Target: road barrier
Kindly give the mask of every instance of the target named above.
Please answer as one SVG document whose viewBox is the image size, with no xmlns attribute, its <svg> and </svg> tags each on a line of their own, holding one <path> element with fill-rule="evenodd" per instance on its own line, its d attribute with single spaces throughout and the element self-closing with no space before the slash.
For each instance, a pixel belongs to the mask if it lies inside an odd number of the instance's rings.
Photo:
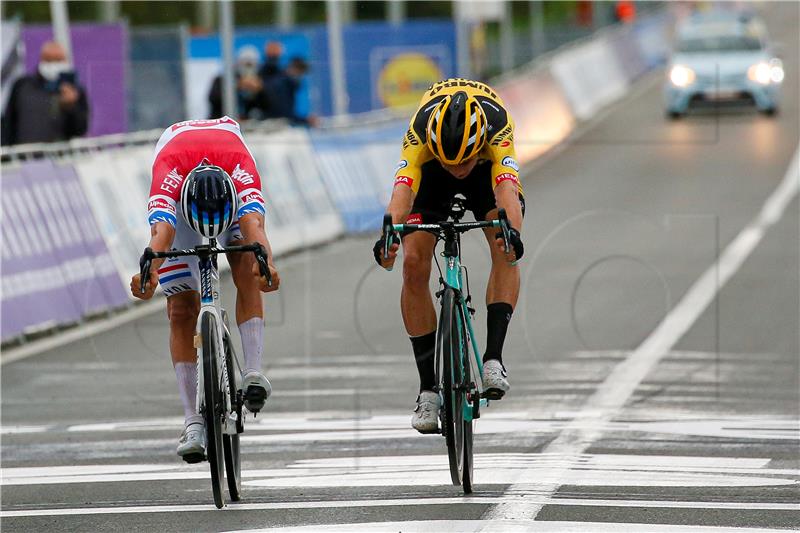
<svg viewBox="0 0 800 533">
<path fill-rule="evenodd" d="M 161 131 L 147 131 L 43 145 L 33 145 L 3 149 L 2 198 L 2 343 L 21 338 L 39 330 L 77 323 L 86 317 L 132 305 L 127 286 L 132 275 L 138 272 L 138 258 L 149 237 L 146 212 L 153 148 Z M 393 174 L 407 120 L 389 112 L 335 118 L 314 131 L 266 122 L 244 131 L 246 138 L 262 174 L 267 206 L 267 227 L 274 251 L 278 255 L 337 239 L 344 234 L 377 230 L 391 192 Z M 518 160 L 523 163 L 531 161 L 568 137 L 577 124 L 626 94 L 634 80 L 663 61 L 667 50 L 665 37 L 670 18 L 660 13 L 628 26 L 617 27 L 552 52 L 493 83 L 515 121 Z"/>
</svg>

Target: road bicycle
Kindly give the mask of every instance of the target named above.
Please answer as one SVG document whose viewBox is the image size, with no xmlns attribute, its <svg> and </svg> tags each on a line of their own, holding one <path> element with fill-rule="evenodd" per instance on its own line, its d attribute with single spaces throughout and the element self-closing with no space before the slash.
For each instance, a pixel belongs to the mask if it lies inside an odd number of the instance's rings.
<svg viewBox="0 0 800 533">
<path fill-rule="evenodd" d="M 198 414 L 203 415 L 206 435 L 206 457 L 210 466 L 213 500 L 218 509 L 225 505 L 223 479 L 227 479 L 228 493 L 232 501 L 239 501 L 241 497 L 240 435 L 244 430 L 243 405 L 244 399 L 240 384 L 241 376 L 241 363 L 234 349 L 226 311 L 221 307 L 217 261 L 217 254 L 252 252 L 255 256 L 262 276 L 266 277 L 268 285 L 273 284 L 267 263 L 267 253 L 259 243 L 217 249 L 215 239 L 210 239 L 208 243 L 190 249 L 154 252 L 148 246 L 140 259 L 141 289 L 144 294 L 153 259 L 196 256 L 199 261 L 201 307 L 199 313 L 200 335 L 195 337 L 194 344 L 198 351 L 197 370 L 198 377 L 197 398 Z"/>
<path fill-rule="evenodd" d="M 436 381 L 442 407 L 440 411 L 441 432 L 445 438 L 448 451 L 451 480 L 454 486 L 461 485 L 465 494 L 471 493 L 473 486 L 473 421 L 480 417 L 480 408 L 488 405 L 488 399 L 482 396 L 483 365 L 472 325 L 475 309 L 470 306 L 471 299 L 467 269 L 461 263 L 461 234 L 473 229 L 486 228 L 500 228 L 506 253 L 510 251 L 508 218 L 504 209 L 498 209 L 498 219 L 488 221 L 460 222 L 466 211 L 463 197 L 456 196 L 450 205 L 450 214 L 447 221 L 429 224 L 393 224 L 391 215 L 385 214 L 383 224 L 384 259 L 388 259 L 388 251 L 397 234 L 405 235 L 415 231 L 424 231 L 432 234 L 444 244 L 441 255 L 444 259 L 445 267 L 444 273 L 437 259 L 440 290 L 435 293 L 441 305 L 437 330 L 435 357 Z"/>
</svg>

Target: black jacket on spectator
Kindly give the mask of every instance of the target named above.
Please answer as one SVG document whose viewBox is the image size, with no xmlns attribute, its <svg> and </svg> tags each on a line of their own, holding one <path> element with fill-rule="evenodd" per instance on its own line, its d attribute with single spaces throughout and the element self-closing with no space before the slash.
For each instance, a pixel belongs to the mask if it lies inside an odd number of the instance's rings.
<svg viewBox="0 0 800 533">
<path fill-rule="evenodd" d="M 5 112 L 2 118 L 2 145 L 61 141 L 84 135 L 88 128 L 89 108 L 85 92 L 81 86 L 75 86 L 80 95 L 76 103 L 68 109 L 62 107 L 59 101 L 59 92 L 57 88 L 52 88 L 38 73 L 19 78 L 13 85 Z"/>
<path fill-rule="evenodd" d="M 238 90 L 236 92 L 238 119 L 252 119 L 259 120 L 267 118 L 270 105 L 270 101 L 265 90 L 261 89 L 258 93 L 245 95 L 242 91 Z M 223 116 L 223 109 L 222 99 L 223 95 L 222 80 L 222 76 L 217 76 L 214 80 L 208 97 L 211 113 L 209 118 L 218 118 Z M 237 82 L 240 75 L 236 75 Z"/>
<path fill-rule="evenodd" d="M 295 124 L 306 123 L 307 120 L 295 114 L 295 110 L 296 94 L 299 88 L 299 81 L 284 72 L 279 72 L 264 80 L 265 91 L 269 93 L 270 105 L 266 118 L 284 118 Z"/>
</svg>

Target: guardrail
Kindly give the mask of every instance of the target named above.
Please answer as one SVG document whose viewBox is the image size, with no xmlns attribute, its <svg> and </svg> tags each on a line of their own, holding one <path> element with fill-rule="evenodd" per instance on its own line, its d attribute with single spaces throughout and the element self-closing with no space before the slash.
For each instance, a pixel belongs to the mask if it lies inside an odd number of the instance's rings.
<svg viewBox="0 0 800 533">
<path fill-rule="evenodd" d="M 17 341 L 44 329 L 79 323 L 84 318 L 133 305 L 127 290 L 130 277 L 138 271 L 138 258 L 149 237 L 146 216 L 153 148 L 161 129 L 57 143 L 2 148 L 3 238 L 1 273 L 2 291 L 2 342 Z M 386 111 L 325 119 L 319 129 L 289 128 L 283 121 L 244 125 L 245 136 L 264 177 L 268 229 L 276 255 L 336 239 L 343 234 L 376 230 L 391 193 L 393 169 L 399 154 L 399 140 L 407 127 L 407 114 Z M 587 120 L 610 103 L 624 96 L 636 78 L 659 64 L 665 58 L 669 17 L 661 12 L 631 25 L 606 29 L 582 41 L 562 47 L 492 83 L 516 122 L 515 141 L 519 163 L 529 162 L 564 140 L 580 121 Z"/>
</svg>

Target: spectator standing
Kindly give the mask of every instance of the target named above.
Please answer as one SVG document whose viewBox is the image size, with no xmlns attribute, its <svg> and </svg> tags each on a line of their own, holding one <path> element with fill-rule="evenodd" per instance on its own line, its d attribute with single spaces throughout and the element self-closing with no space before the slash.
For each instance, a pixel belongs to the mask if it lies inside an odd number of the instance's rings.
<svg viewBox="0 0 800 533">
<path fill-rule="evenodd" d="M 274 79 L 282 73 L 282 69 L 280 64 L 284 51 L 283 46 L 280 42 L 274 41 L 270 41 L 265 44 L 264 50 L 265 60 L 259 71 L 259 74 L 265 87 L 269 87 Z"/>
<path fill-rule="evenodd" d="M 238 53 L 236 69 L 237 105 L 237 114 L 239 119 L 244 120 L 250 119 L 257 120 L 267 118 L 270 106 L 270 101 L 261 78 L 258 74 L 259 53 L 256 47 L 249 45 L 241 48 Z M 222 101 L 222 75 L 214 79 L 209 95 L 209 100 L 211 111 L 211 118 L 218 118 L 223 116 Z"/>
<path fill-rule="evenodd" d="M 48 41 L 41 48 L 37 73 L 20 77 L 13 85 L 2 120 L 2 145 L 61 141 L 84 135 L 88 128 L 89 107 L 85 91 L 78 83 L 76 73 L 68 59 L 64 49 L 58 42 Z"/>
<path fill-rule="evenodd" d="M 280 70 L 270 75 L 265 82 L 265 89 L 268 93 L 270 101 L 269 118 L 286 118 L 293 124 L 314 125 L 316 121 L 314 116 L 301 117 L 296 114 L 296 100 L 303 76 L 308 72 L 308 66 L 306 61 L 296 56 L 289 63 L 285 70 Z M 263 66 L 262 72 L 266 71 Z"/>
</svg>

